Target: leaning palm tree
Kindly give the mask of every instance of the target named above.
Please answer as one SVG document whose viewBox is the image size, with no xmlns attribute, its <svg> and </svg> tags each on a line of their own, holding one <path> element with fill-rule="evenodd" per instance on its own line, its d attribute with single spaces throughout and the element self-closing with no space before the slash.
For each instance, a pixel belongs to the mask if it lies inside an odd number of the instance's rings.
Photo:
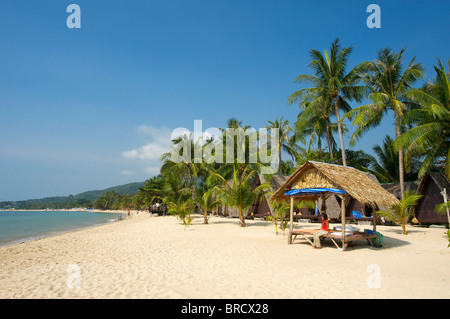
<svg viewBox="0 0 450 319">
<path fill-rule="evenodd" d="M 366 87 L 359 85 L 360 79 L 360 66 L 357 66 L 347 73 L 347 66 L 349 57 L 353 49 L 352 47 L 346 47 L 341 49 L 338 38 L 331 45 L 329 55 L 326 49 L 323 54 L 316 50 L 310 50 L 311 61 L 309 67 L 313 69 L 315 75 L 300 75 L 296 78 L 295 83 L 309 82 L 314 87 L 299 90 L 288 97 L 288 103 L 291 104 L 297 101 L 301 101 L 305 95 L 315 94 L 318 96 L 328 96 L 332 99 L 336 116 L 339 136 L 341 147 L 343 165 L 347 166 L 341 121 L 339 109 L 345 107 L 345 111 L 349 111 L 350 107 L 347 101 L 352 100 L 360 103 L 367 92 Z"/>
<path fill-rule="evenodd" d="M 393 111 L 395 118 L 395 130 L 397 139 L 401 135 L 403 115 L 409 106 L 409 102 L 407 95 L 416 81 L 424 76 L 424 69 L 421 63 L 416 63 L 414 57 L 403 70 L 404 48 L 399 53 L 393 52 L 389 47 L 378 51 L 378 58 L 373 62 L 368 62 L 364 63 L 364 67 L 367 71 L 363 78 L 364 82 L 369 86 L 372 92 L 369 96 L 371 103 L 356 108 L 347 113 L 345 117 L 353 119 L 353 124 L 357 127 L 351 139 L 351 144 L 369 129 L 379 125 L 385 113 L 389 110 Z M 399 145 L 398 149 L 399 165 L 399 179 L 402 198 L 405 192 L 404 183 L 404 163 L 403 146 Z"/>
<path fill-rule="evenodd" d="M 218 188 L 218 196 L 221 201 L 228 206 L 236 208 L 239 212 L 240 226 L 245 228 L 245 218 L 248 212 L 248 210 L 256 200 L 260 199 L 267 191 L 270 186 L 267 182 L 263 183 L 257 187 L 255 187 L 255 182 L 254 178 L 257 172 L 253 170 L 248 165 L 242 170 L 235 164 L 233 167 L 233 177 L 230 182 L 225 178 L 219 174 L 213 173 L 215 177 L 219 180 L 221 184 Z"/>
<path fill-rule="evenodd" d="M 433 163 L 436 159 L 445 158 L 445 175 L 450 179 L 450 76 L 439 59 L 438 60 L 440 65 L 434 67 L 436 74 L 436 78 L 421 89 L 416 89 L 408 92 L 407 97 L 420 104 L 422 108 L 412 110 L 405 115 L 418 120 L 417 126 L 407 131 L 400 136 L 399 141 L 402 145 L 408 145 L 405 154 L 406 163 L 414 155 L 419 154 L 425 156 L 419 170 L 419 178 L 431 169 Z M 449 70 L 450 72 L 450 59 L 449 61 Z"/>
<path fill-rule="evenodd" d="M 292 136 L 288 135 L 291 133 L 292 129 L 290 125 L 288 120 L 283 120 L 283 116 L 279 119 L 281 120 L 269 121 L 270 125 L 265 127 L 267 128 L 274 129 L 278 129 L 278 144 L 279 168 L 279 173 L 281 177 L 283 175 L 282 168 L 282 164 L 281 157 L 282 151 L 286 151 L 291 157 L 294 161 L 298 158 L 298 154 L 299 148 L 293 141 Z"/>
</svg>

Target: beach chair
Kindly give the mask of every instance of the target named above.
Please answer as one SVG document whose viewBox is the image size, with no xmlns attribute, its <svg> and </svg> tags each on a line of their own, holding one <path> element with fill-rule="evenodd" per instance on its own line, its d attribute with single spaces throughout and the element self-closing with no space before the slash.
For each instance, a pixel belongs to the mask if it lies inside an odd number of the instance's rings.
<svg viewBox="0 0 450 319">
<path fill-rule="evenodd" d="M 359 219 L 364 218 L 364 216 L 358 211 L 352 211 L 352 216 Z"/>
</svg>

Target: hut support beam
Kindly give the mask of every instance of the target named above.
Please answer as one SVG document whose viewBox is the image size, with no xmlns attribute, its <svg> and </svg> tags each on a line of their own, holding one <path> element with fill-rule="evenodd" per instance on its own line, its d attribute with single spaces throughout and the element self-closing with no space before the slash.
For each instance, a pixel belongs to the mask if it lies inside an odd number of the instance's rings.
<svg viewBox="0 0 450 319">
<path fill-rule="evenodd" d="M 347 245 L 345 242 L 345 226 L 346 222 L 345 217 L 345 202 L 346 196 L 339 196 L 341 199 L 341 213 L 342 231 L 342 250 L 346 250 L 345 249 Z"/>
<path fill-rule="evenodd" d="M 290 224 L 289 229 L 288 244 L 292 244 L 293 228 L 293 219 L 294 201 L 294 196 L 291 196 L 290 199 Z"/>
<path fill-rule="evenodd" d="M 375 206 L 372 206 L 372 210 L 373 224 L 373 231 L 376 232 L 376 217 L 377 217 Z"/>
</svg>

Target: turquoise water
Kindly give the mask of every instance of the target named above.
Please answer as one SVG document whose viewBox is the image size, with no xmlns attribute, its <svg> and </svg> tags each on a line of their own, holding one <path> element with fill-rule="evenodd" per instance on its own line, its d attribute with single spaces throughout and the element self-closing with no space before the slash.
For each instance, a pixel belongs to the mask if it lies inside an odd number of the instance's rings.
<svg viewBox="0 0 450 319">
<path fill-rule="evenodd" d="M 19 242 L 26 241 L 38 238 L 70 231 L 77 229 L 99 225 L 117 220 L 119 214 L 113 213 L 100 213 L 77 211 L 0 211 L 0 246 L 12 244 Z"/>
</svg>

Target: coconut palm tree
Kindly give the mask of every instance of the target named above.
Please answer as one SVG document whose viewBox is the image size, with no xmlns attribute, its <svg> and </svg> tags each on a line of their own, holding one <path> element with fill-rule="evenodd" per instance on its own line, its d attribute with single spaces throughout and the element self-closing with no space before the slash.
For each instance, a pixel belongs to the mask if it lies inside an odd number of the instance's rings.
<svg viewBox="0 0 450 319">
<path fill-rule="evenodd" d="M 310 137 L 308 145 L 308 151 L 311 150 L 312 143 L 317 142 L 320 152 L 321 150 L 321 139 L 325 136 L 328 146 L 331 161 L 334 161 L 333 151 L 335 148 L 335 142 L 332 133 L 333 124 L 332 124 L 330 119 L 332 112 L 332 107 L 331 98 L 323 95 L 319 95 L 308 96 L 305 95 L 299 104 L 301 111 L 298 115 L 294 127 L 295 132 L 293 138 L 295 140 L 300 140 L 304 142 L 305 136 L 309 135 Z"/>
<path fill-rule="evenodd" d="M 408 98 L 420 104 L 420 108 L 408 112 L 405 117 L 411 117 L 418 120 L 417 126 L 407 131 L 400 136 L 399 141 L 400 145 L 408 145 L 405 154 L 406 163 L 413 156 L 418 154 L 425 156 L 419 170 L 419 178 L 431 169 L 433 163 L 436 159 L 445 158 L 445 175 L 450 179 L 450 162 L 449 158 L 450 152 L 450 76 L 448 71 L 446 71 L 442 63 L 438 58 L 438 66 L 434 66 L 436 73 L 436 78 L 421 89 L 410 90 L 407 94 Z M 449 72 L 450 70 L 450 59 L 449 61 Z"/>
<path fill-rule="evenodd" d="M 221 205 L 221 202 L 216 195 L 217 189 L 216 187 L 211 187 L 209 188 L 199 188 L 195 189 L 195 194 L 194 199 L 198 208 L 203 215 L 204 219 L 204 224 L 208 224 L 209 217 L 208 216 L 208 212 L 213 212 L 211 211 Z"/>
<path fill-rule="evenodd" d="M 407 95 L 416 81 L 424 76 L 424 69 L 421 63 L 415 63 L 415 57 L 411 59 L 407 66 L 403 70 L 404 48 L 399 53 L 393 52 L 390 48 L 386 48 L 379 51 L 377 59 L 373 62 L 366 62 L 363 67 L 366 71 L 363 77 L 364 82 L 368 85 L 373 93 L 369 94 L 370 103 L 356 108 L 347 113 L 345 117 L 353 119 L 353 124 L 357 127 L 351 139 L 351 144 L 369 129 L 379 125 L 385 113 L 389 110 L 393 111 L 395 116 L 395 130 L 397 139 L 402 133 L 402 122 L 404 113 L 408 110 L 409 101 Z M 400 144 L 398 148 L 399 162 L 399 177 L 401 193 L 403 197 L 405 191 L 404 186 L 404 163 L 403 148 Z"/>
<path fill-rule="evenodd" d="M 281 176 L 283 175 L 282 168 L 282 162 L 281 157 L 282 151 L 286 151 L 291 157 L 294 161 L 298 158 L 298 154 L 299 148 L 293 141 L 292 136 L 288 135 L 291 133 L 292 129 L 290 125 L 288 120 L 283 120 L 284 116 L 279 119 L 281 120 L 269 121 L 270 125 L 265 128 L 274 129 L 278 129 L 278 145 L 279 167 L 279 175 Z"/>
<path fill-rule="evenodd" d="M 185 228 L 191 224 L 192 219 L 190 215 L 193 210 L 195 206 L 192 194 L 189 190 L 186 186 L 185 188 L 181 180 L 183 178 L 174 171 L 163 176 L 165 180 L 164 185 L 164 192 L 163 202 L 167 205 L 168 209 L 168 213 L 178 217 L 182 222 L 184 224 Z"/>
<path fill-rule="evenodd" d="M 296 78 L 295 83 L 307 82 L 313 85 L 313 87 L 299 90 L 290 95 L 287 102 L 291 104 L 297 101 L 301 101 L 305 95 L 315 94 L 317 96 L 330 97 L 334 105 L 334 109 L 337 121 L 338 131 L 341 147 L 343 165 L 346 166 L 346 159 L 342 128 L 341 125 L 340 108 L 345 107 L 345 111 L 349 111 L 350 107 L 347 101 L 352 100 L 360 103 L 367 92 L 367 87 L 359 85 L 360 79 L 360 66 L 355 67 L 351 71 L 347 73 L 347 66 L 349 57 L 353 49 L 352 47 L 341 48 L 338 38 L 331 45 L 329 55 L 326 49 L 323 54 L 316 50 L 310 50 L 311 61 L 309 67 L 313 69 L 315 75 L 300 75 Z"/>
<path fill-rule="evenodd" d="M 194 153 L 194 147 L 195 145 L 192 139 L 192 132 L 190 135 L 186 135 L 186 134 L 181 137 L 172 140 L 173 145 L 171 151 L 163 154 L 161 157 L 163 163 L 160 169 L 161 175 L 165 175 L 171 172 L 176 172 L 182 177 L 182 181 L 185 187 L 186 186 L 193 182 L 197 175 L 197 166 L 195 162 Z"/>
<path fill-rule="evenodd" d="M 233 164 L 233 177 L 230 182 L 225 178 L 219 174 L 213 173 L 220 182 L 221 184 L 218 188 L 218 196 L 221 201 L 228 206 L 236 208 L 239 212 L 240 224 L 241 227 L 246 227 L 245 218 L 248 212 L 248 210 L 256 200 L 260 199 L 267 191 L 270 186 L 267 182 L 263 183 L 257 187 L 255 187 L 255 180 L 256 172 L 248 166 L 243 169 L 244 170 L 239 169 L 237 164 Z"/>
</svg>

